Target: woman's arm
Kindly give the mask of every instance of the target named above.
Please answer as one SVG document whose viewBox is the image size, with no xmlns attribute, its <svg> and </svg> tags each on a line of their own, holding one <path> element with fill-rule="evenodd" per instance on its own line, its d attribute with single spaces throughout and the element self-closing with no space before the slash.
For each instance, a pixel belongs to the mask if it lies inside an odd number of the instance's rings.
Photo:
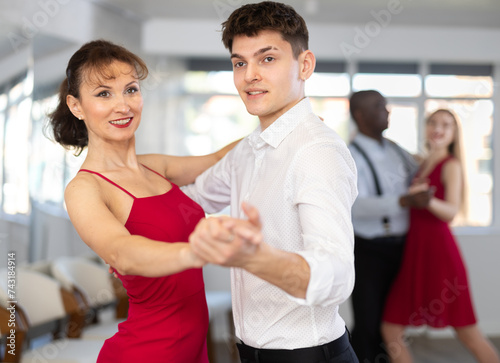
<svg viewBox="0 0 500 363">
<path fill-rule="evenodd" d="M 438 218 L 446 222 L 451 222 L 458 212 L 461 204 L 463 184 L 460 161 L 453 159 L 444 164 L 441 177 L 445 190 L 445 196 L 444 200 L 433 197 L 429 203 L 428 210 Z"/>
<path fill-rule="evenodd" d="M 218 151 L 211 154 L 200 156 L 177 156 L 154 154 L 142 155 L 138 157 L 140 161 L 152 169 L 163 173 L 167 179 L 179 186 L 187 185 L 194 183 L 196 177 L 215 164 L 221 159 L 241 141 L 241 138 L 229 144 Z"/>
<path fill-rule="evenodd" d="M 155 277 L 169 275 L 191 268 L 202 267 L 205 263 L 192 252 L 189 243 L 162 243 L 137 235 L 131 235 L 121 222 L 114 216 L 107 204 L 106 196 L 101 189 L 98 182 L 90 176 L 84 175 L 79 175 L 68 184 L 65 193 L 65 200 L 71 221 L 82 240 L 95 252 L 122 275 L 139 275 L 149 277 Z"/>
</svg>

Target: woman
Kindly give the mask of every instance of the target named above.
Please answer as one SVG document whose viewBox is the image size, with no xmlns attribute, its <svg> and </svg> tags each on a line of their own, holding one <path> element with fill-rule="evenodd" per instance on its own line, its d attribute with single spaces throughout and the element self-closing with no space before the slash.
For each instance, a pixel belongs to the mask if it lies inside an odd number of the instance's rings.
<svg viewBox="0 0 500 363">
<path fill-rule="evenodd" d="M 410 226 L 400 272 L 390 291 L 385 308 L 382 327 L 382 333 L 392 362 L 411 362 L 411 357 L 403 337 L 405 326 L 415 326 L 426 325 L 437 328 L 453 326 L 459 339 L 480 362 L 491 363 L 500 362 L 498 354 L 490 343 L 481 333 L 477 326 L 469 289 L 466 270 L 459 249 L 448 225 L 461 209 L 464 203 L 464 183 L 460 128 L 457 119 L 451 111 L 440 109 L 431 114 L 426 122 L 426 135 L 428 154 L 423 162 L 410 191 L 416 191 L 428 188 L 435 188 L 435 194 L 427 208 L 422 210 L 412 209 L 410 213 Z"/>
<path fill-rule="evenodd" d="M 234 144 L 229 145 L 217 153 L 201 157 L 176 157 L 160 155 L 136 155 L 134 135 L 141 121 L 143 102 L 139 82 L 146 78 L 148 71 L 143 61 L 131 52 L 110 42 L 100 40 L 86 43 L 71 57 L 66 70 L 67 79 L 61 84 L 58 107 L 50 116 L 55 140 L 66 147 L 74 147 L 79 154 L 87 146 L 88 152 L 79 172 L 66 188 L 65 199 L 70 219 L 83 241 L 113 268 L 127 290 L 130 304 L 128 320 L 119 325 L 119 332 L 105 342 L 97 362 L 183 362 L 208 363 L 205 341 L 208 327 L 208 316 L 201 268 L 205 263 L 193 253 L 187 241 L 196 224 L 205 216 L 202 208 L 186 196 L 177 186 L 193 182 L 196 176 L 221 158 Z"/>
</svg>

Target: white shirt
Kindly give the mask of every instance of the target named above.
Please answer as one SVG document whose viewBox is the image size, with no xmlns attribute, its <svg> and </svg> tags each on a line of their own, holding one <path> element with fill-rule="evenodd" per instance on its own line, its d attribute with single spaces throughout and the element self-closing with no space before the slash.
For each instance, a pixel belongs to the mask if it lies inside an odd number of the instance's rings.
<svg viewBox="0 0 500 363">
<path fill-rule="evenodd" d="M 355 165 L 345 144 L 339 136 L 314 115 L 307 97 L 295 106 L 262 132 L 260 126 L 250 135 L 243 140 L 217 164 L 197 178 L 196 183 L 185 188 L 185 192 L 209 213 L 217 212 L 230 204 L 232 217 L 245 218 L 240 206 L 243 200 L 258 208 L 263 226 L 263 238 L 265 242 L 279 249 L 298 253 L 309 263 L 311 274 L 305 300 L 295 298 L 277 287 L 239 268 L 231 268 L 232 300 L 236 335 L 246 344 L 257 348 L 280 349 L 293 349 L 321 345 L 340 337 L 345 331 L 345 323 L 338 313 L 338 306 L 350 296 L 354 283 L 353 233 L 351 219 L 351 207 L 357 194 Z M 282 277 L 293 279 L 293 275 Z"/>
<path fill-rule="evenodd" d="M 354 146 L 348 146 L 355 161 L 358 173 L 358 196 L 352 208 L 352 216 L 355 234 L 361 237 L 369 239 L 387 235 L 382 222 L 383 217 L 387 216 L 390 220 L 390 229 L 388 234 L 392 236 L 399 236 L 407 233 L 409 222 L 409 210 L 400 206 L 399 202 L 400 196 L 407 194 L 409 184 L 413 175 L 417 171 L 418 165 L 412 156 L 395 144 L 385 139 L 380 143 L 376 140 L 358 132 L 353 141 L 357 143 L 370 159 L 378 177 L 382 194 L 378 197 L 373 175 L 365 159 Z"/>
</svg>

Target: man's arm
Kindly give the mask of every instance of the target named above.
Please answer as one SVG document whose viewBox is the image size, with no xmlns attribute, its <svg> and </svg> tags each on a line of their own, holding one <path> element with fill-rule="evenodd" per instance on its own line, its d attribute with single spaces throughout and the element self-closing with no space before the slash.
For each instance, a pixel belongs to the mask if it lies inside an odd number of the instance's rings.
<svg viewBox="0 0 500 363">
<path fill-rule="evenodd" d="M 239 146 L 236 144 L 236 148 L 223 157 L 221 160 L 197 177 L 194 183 L 181 187 L 182 191 L 189 197 L 199 204 L 203 208 L 206 213 L 215 213 L 220 211 L 229 205 L 231 201 L 232 165 L 235 157 L 234 153 Z"/>
<path fill-rule="evenodd" d="M 294 164 L 295 185 L 296 189 L 293 202 L 297 207 L 301 225 L 304 250 L 290 252 L 277 249 L 265 240 L 257 244 L 248 243 L 237 234 L 234 240 L 221 221 L 208 219 L 205 225 L 195 231 L 190 239 L 194 251 L 210 262 L 226 266 L 240 267 L 282 289 L 292 296 L 300 299 L 299 303 L 324 305 L 344 302 L 350 294 L 354 283 L 353 248 L 353 234 L 350 214 L 351 206 L 356 195 L 356 174 L 354 164 L 345 146 L 339 148 L 332 145 L 320 145 L 306 149 Z M 324 154 L 331 162 L 326 165 L 317 156 L 318 151 Z M 249 215 L 249 222 L 254 221 Z"/>
<path fill-rule="evenodd" d="M 373 187 L 373 175 L 365 160 L 357 150 L 351 146 L 349 148 L 358 168 L 358 190 L 359 194 L 352 208 L 352 215 L 354 219 L 376 218 L 389 217 L 398 215 L 405 209 L 410 207 L 419 208 L 425 208 L 428 204 L 433 194 L 428 191 L 421 190 L 415 193 L 407 191 L 407 188 L 418 168 L 418 164 L 414 157 L 398 146 L 394 144 L 393 148 L 399 148 L 398 158 L 403 160 L 405 167 L 400 169 L 395 165 L 393 175 L 383 175 L 382 178 L 389 178 L 397 184 L 401 184 L 407 187 L 399 192 L 402 194 L 386 194 L 379 196 L 374 194 Z"/>
<path fill-rule="evenodd" d="M 180 186 L 187 185 L 195 182 L 196 177 L 219 161 L 241 141 L 241 138 L 227 145 L 214 153 L 203 156 L 197 156 L 177 157 L 171 156 L 170 158 L 167 178 L 169 178 L 175 183 Z"/>
<path fill-rule="evenodd" d="M 305 300 L 298 303 L 323 305 L 343 303 L 350 295 L 354 285 L 354 237 L 351 214 L 351 208 L 357 196 L 357 174 L 355 164 L 345 144 L 340 140 L 334 143 L 317 144 L 301 152 L 300 156 L 297 160 L 295 173 L 297 190 L 294 202 L 298 207 L 299 217 L 304 245 L 304 250 L 296 252 L 308 262 L 311 272 Z"/>
<path fill-rule="evenodd" d="M 249 220 L 246 221 L 227 217 L 215 218 L 208 218 L 198 225 L 190 237 L 190 242 L 195 252 L 212 263 L 228 267 L 239 267 L 280 288 L 292 296 L 299 298 L 305 298 L 309 281 L 310 273 L 309 265 L 304 258 L 297 254 L 280 250 L 271 246 L 262 240 L 260 217 L 256 208 L 243 203 L 242 207 Z"/>
<path fill-rule="evenodd" d="M 147 154 L 139 156 L 139 161 L 156 171 L 160 172 L 169 180 L 179 186 L 187 185 L 195 182 L 196 178 L 202 173 L 214 165 L 219 161 L 240 142 L 241 139 L 233 142 L 227 145 L 221 149 L 213 153 L 199 156 L 177 156 L 158 154 Z"/>
</svg>

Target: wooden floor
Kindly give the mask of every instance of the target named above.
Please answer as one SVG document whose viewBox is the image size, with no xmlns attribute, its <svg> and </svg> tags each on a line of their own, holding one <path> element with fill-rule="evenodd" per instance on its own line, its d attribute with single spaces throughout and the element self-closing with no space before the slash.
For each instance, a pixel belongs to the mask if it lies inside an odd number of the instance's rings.
<svg viewBox="0 0 500 363">
<path fill-rule="evenodd" d="M 410 346 L 414 355 L 415 363 L 471 363 L 476 362 L 472 355 L 468 352 L 458 340 L 454 339 L 441 339 L 431 339 L 424 336 L 419 337 L 415 337 Z M 500 352 L 500 337 L 495 338 L 490 338 L 491 341 Z"/>
<path fill-rule="evenodd" d="M 413 353 L 414 363 L 474 363 L 475 361 L 468 351 L 455 339 L 441 338 L 429 338 L 425 336 L 415 336 L 410 338 L 410 346 Z M 211 363 L 239 363 L 239 359 L 231 358 L 231 347 L 225 343 L 216 343 L 216 359 L 211 361 Z M 499 351 L 500 349 L 500 337 L 490 339 Z"/>
</svg>

